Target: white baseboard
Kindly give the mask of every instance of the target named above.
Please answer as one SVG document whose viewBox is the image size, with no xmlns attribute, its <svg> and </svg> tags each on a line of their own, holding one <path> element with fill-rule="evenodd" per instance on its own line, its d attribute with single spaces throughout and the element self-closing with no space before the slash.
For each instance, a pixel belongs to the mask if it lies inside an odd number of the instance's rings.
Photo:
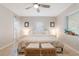
<svg viewBox="0 0 79 59">
<path fill-rule="evenodd" d="M 77 55 L 79 56 L 79 51 L 73 48 L 67 44 L 66 43 L 62 43 L 64 44 L 64 49 L 68 50 L 71 54 L 71 55 L 75 56 L 74 55 L 78 56 Z"/>
<path fill-rule="evenodd" d="M 13 45 L 15 42 L 12 41 L 12 42 L 1 47 L 0 46 L 0 50 L 4 49 Z"/>
</svg>

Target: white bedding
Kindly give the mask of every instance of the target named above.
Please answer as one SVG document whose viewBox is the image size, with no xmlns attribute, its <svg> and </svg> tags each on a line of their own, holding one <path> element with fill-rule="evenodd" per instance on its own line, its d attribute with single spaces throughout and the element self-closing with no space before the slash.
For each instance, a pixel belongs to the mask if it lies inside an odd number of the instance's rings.
<svg viewBox="0 0 79 59">
<path fill-rule="evenodd" d="M 43 48 L 56 48 L 50 43 L 42 43 L 41 46 Z"/>
<path fill-rule="evenodd" d="M 39 43 L 31 43 L 25 48 L 39 48 Z"/>
<path fill-rule="evenodd" d="M 43 35 L 39 34 L 37 35 L 33 34 L 35 35 L 31 35 L 23 37 L 22 40 L 24 40 L 28 42 L 52 42 L 57 40 L 58 39 L 54 36 L 50 35 L 46 35 L 42 34 Z"/>
</svg>

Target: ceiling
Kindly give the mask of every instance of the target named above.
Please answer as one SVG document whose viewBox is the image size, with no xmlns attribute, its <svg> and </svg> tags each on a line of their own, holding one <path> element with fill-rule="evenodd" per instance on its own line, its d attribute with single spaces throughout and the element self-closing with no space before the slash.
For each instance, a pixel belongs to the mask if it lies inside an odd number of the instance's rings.
<svg viewBox="0 0 79 59">
<path fill-rule="evenodd" d="M 32 5 L 32 3 L 2 3 L 1 5 L 3 5 L 5 7 L 11 10 L 12 11 L 17 14 L 18 16 L 56 16 L 58 15 L 72 4 L 71 3 L 44 3 L 45 4 L 52 6 L 50 8 L 43 8 L 41 7 L 39 8 L 40 9 L 40 13 L 38 13 L 35 8 L 32 8 L 28 10 L 25 9 L 27 7 Z M 42 4 L 43 4 L 43 3 Z"/>
</svg>

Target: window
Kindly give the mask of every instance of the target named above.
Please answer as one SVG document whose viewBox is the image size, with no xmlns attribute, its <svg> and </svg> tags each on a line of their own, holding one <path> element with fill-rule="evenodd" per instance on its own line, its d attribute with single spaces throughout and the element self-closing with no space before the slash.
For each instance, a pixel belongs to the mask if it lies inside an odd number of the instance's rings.
<svg viewBox="0 0 79 59">
<path fill-rule="evenodd" d="M 72 15 L 67 16 L 67 20 L 66 18 L 67 22 L 67 29 L 66 30 L 74 33 L 78 35 L 79 35 L 79 11 L 76 12 L 71 14 Z"/>
</svg>

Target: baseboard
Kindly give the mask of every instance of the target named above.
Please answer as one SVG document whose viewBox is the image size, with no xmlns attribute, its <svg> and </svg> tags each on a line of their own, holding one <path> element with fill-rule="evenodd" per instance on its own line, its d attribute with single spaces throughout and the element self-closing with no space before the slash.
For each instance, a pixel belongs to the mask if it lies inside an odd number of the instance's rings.
<svg viewBox="0 0 79 59">
<path fill-rule="evenodd" d="M 74 56 L 75 54 L 77 56 L 78 55 L 79 57 L 79 51 L 73 48 L 67 44 L 66 43 L 62 43 L 64 44 L 64 49 L 68 49 L 70 53 L 71 50 L 71 54 Z"/>
<path fill-rule="evenodd" d="M 5 45 L 1 47 L 0 46 L 0 50 L 4 49 L 13 45 L 15 43 L 13 42 L 10 43 Z"/>
</svg>

